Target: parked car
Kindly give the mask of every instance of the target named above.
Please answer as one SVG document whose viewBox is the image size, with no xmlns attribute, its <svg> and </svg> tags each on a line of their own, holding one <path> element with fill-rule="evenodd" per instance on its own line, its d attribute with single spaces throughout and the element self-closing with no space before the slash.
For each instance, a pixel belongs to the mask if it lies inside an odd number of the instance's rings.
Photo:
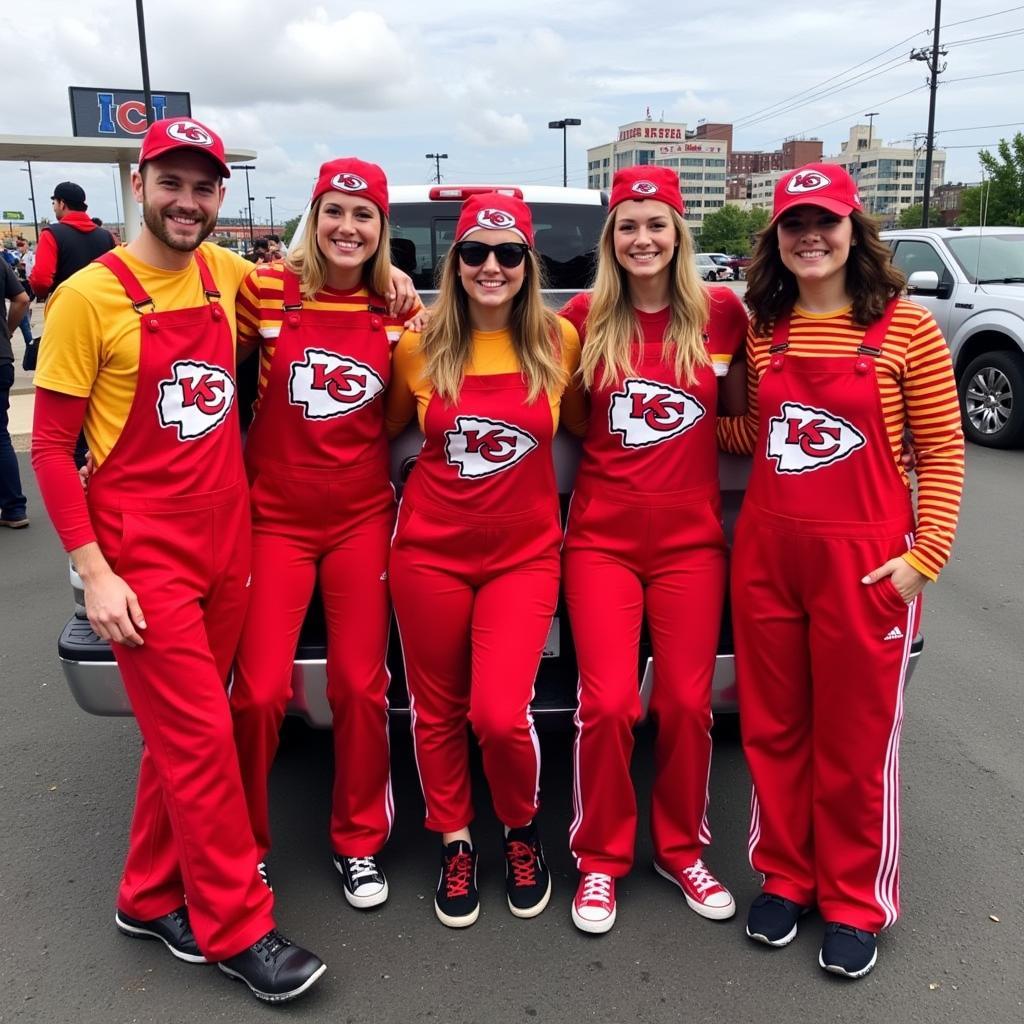
<svg viewBox="0 0 1024 1024">
<path fill-rule="evenodd" d="M 713 282 L 731 280 L 734 272 L 728 266 L 724 266 L 715 261 L 710 254 L 700 253 L 694 255 L 698 273 L 703 280 Z"/>
<path fill-rule="evenodd" d="M 882 232 L 882 237 L 893 249 L 893 263 L 907 274 L 909 295 L 933 313 L 951 349 L 957 382 L 965 436 L 976 444 L 997 448 L 1024 446 L 1024 227 L 1005 226 L 893 230 Z"/>
<path fill-rule="evenodd" d="M 744 279 L 746 270 L 751 261 L 751 256 L 733 256 L 728 258 L 728 266 L 733 270 L 736 280 Z"/>
<path fill-rule="evenodd" d="M 538 245 L 553 287 L 545 293 L 550 305 L 559 306 L 591 283 L 595 247 L 607 213 L 607 196 L 599 191 L 523 187 L 520 194 L 532 207 Z M 391 189 L 391 217 L 395 262 L 409 271 L 423 293 L 430 294 L 437 265 L 451 245 L 460 200 L 473 186 L 443 186 L 432 188 L 416 186 Z M 99 715 L 128 715 L 132 713 L 109 645 L 94 633 L 85 616 L 81 581 L 71 567 L 75 612 L 60 633 L 58 651 L 66 681 L 76 701 L 86 712 Z M 536 722 L 568 727 L 576 707 L 577 668 L 570 626 L 562 601 L 554 617 L 537 678 L 532 708 Z M 332 717 L 326 697 L 326 634 L 320 597 L 315 593 L 302 630 L 293 669 L 289 712 L 318 727 L 329 727 Z M 731 623 L 727 607 L 723 617 L 713 682 L 713 707 L 716 712 L 735 711 L 736 701 Z M 719 465 L 726 535 L 731 537 L 749 471 L 748 459 L 722 454 Z M 554 458 L 564 514 L 567 507 L 579 459 L 579 442 L 562 430 L 555 438 Z M 400 492 L 422 445 L 422 436 L 414 425 L 391 444 L 392 480 Z M 388 699 L 393 713 L 409 712 L 399 638 L 393 626 L 388 662 L 392 678 Z M 656 676 L 646 635 L 642 638 L 638 668 L 642 707 L 646 708 Z M 249 364 L 252 373 L 238 375 L 241 429 L 254 392 L 255 358 Z M 912 666 L 916 663 L 924 643 L 919 635 L 912 648 Z"/>
</svg>

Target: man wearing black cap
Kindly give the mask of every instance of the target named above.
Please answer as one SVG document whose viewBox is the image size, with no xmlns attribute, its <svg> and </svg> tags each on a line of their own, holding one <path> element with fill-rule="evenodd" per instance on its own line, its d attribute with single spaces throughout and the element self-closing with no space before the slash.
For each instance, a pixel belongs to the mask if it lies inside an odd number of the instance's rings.
<svg viewBox="0 0 1024 1024">
<path fill-rule="evenodd" d="M 87 214 L 86 194 L 80 185 L 72 182 L 61 182 L 55 188 L 51 197 L 56 223 L 43 228 L 38 241 L 35 262 L 29 282 L 37 297 L 43 300 L 58 285 L 98 256 L 115 247 L 115 241 L 109 231 L 94 224 Z"/>
</svg>

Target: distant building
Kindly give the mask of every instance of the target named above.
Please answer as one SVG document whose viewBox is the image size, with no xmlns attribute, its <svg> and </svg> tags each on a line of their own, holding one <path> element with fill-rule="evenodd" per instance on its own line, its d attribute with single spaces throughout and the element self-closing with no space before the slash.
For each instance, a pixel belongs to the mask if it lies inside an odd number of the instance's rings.
<svg viewBox="0 0 1024 1024">
<path fill-rule="evenodd" d="M 963 194 L 966 189 L 979 187 L 980 183 L 953 183 L 941 185 L 935 188 L 930 205 L 934 211 L 937 207 L 939 211 L 942 226 L 948 226 L 955 223 L 961 212 Z"/>
<path fill-rule="evenodd" d="M 616 141 L 588 149 L 588 188 L 609 189 L 615 171 L 625 167 L 639 165 L 657 165 L 669 167 L 677 172 L 686 209 L 685 220 L 698 232 L 705 215 L 723 207 L 726 199 L 726 181 L 732 126 L 703 124 L 694 131 L 688 131 L 686 124 L 657 121 L 648 118 L 619 127 Z M 713 136 L 706 132 L 711 128 L 722 130 Z"/>
<path fill-rule="evenodd" d="M 755 176 L 794 169 L 808 163 L 820 162 L 822 158 L 823 144 L 820 139 L 794 139 L 786 139 L 778 151 L 735 151 L 731 154 L 727 186 L 729 199 L 752 199 L 752 205 L 756 205 L 752 189 Z"/>
</svg>

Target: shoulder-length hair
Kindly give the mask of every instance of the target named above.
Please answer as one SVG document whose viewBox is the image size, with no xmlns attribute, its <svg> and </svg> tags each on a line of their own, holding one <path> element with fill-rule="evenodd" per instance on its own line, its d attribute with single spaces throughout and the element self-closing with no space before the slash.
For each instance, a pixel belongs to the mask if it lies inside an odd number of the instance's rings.
<svg viewBox="0 0 1024 1024">
<path fill-rule="evenodd" d="M 325 193 L 314 202 L 307 217 L 301 237 L 290 248 L 285 262 L 287 267 L 300 278 L 300 294 L 309 301 L 324 288 L 327 277 L 327 262 L 317 243 L 317 225 L 322 205 L 329 199 L 330 193 Z M 375 296 L 386 297 L 391 285 L 390 231 L 388 219 L 375 204 L 371 205 L 382 221 L 378 249 L 363 266 L 362 282 Z"/>
<path fill-rule="evenodd" d="M 545 306 L 541 292 L 542 270 L 535 252 L 531 247 L 526 253 L 523 285 L 513 299 L 509 325 L 514 350 L 528 389 L 528 400 L 533 401 L 543 392 L 551 394 L 563 389 L 568 378 L 561 359 L 562 336 L 557 316 Z M 470 360 L 472 329 L 469 316 L 469 300 L 459 276 L 459 255 L 454 247 L 444 259 L 440 270 L 438 296 L 420 340 L 420 348 L 425 360 L 425 375 L 441 398 L 452 404 L 458 400 L 466 368 Z"/>
<path fill-rule="evenodd" d="M 628 273 L 618 262 L 614 249 L 614 232 L 620 205 L 608 216 L 599 241 L 597 267 L 586 327 L 586 341 L 581 355 L 580 374 L 587 389 L 594 386 L 598 365 L 602 366 L 599 385 L 607 388 L 634 371 L 635 343 L 642 339 L 642 332 L 629 296 Z M 671 206 L 668 213 L 676 230 L 677 243 L 669 269 L 669 320 L 663 339 L 663 360 L 673 363 L 677 382 L 692 384 L 698 367 L 711 363 L 704 339 L 710 311 L 709 296 L 697 273 L 690 231 L 681 217 Z"/>
<path fill-rule="evenodd" d="M 852 316 L 854 323 L 866 327 L 880 320 L 889 301 L 903 293 L 907 277 L 891 263 L 891 249 L 880 239 L 877 221 L 855 209 L 850 215 L 852 226 L 852 242 L 845 271 L 845 287 L 852 300 Z M 747 289 L 745 300 L 751 310 L 754 330 L 761 335 L 771 331 L 775 321 L 795 305 L 799 294 L 796 276 L 783 265 L 779 250 L 777 225 L 773 224 L 764 229 L 758 237 L 752 259 L 746 271 Z"/>
</svg>

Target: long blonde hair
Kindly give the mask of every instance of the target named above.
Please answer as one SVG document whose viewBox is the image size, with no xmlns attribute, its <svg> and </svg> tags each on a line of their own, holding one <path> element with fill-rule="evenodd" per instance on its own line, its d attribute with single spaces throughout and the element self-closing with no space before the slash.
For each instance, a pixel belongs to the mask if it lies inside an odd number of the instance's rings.
<svg viewBox="0 0 1024 1024">
<path fill-rule="evenodd" d="M 289 250 L 285 265 L 300 278 L 300 294 L 309 301 L 324 288 L 327 277 L 327 262 L 317 243 L 317 227 L 321 206 L 331 193 L 325 193 L 313 203 L 300 238 Z M 378 248 L 371 258 L 363 265 L 362 282 L 374 294 L 384 298 L 390 289 L 391 272 L 389 219 L 374 205 L 380 218 L 381 228 Z"/>
<path fill-rule="evenodd" d="M 440 276 L 438 297 L 431 311 L 431 318 L 420 339 L 420 348 L 425 358 L 425 375 L 438 395 L 451 404 L 458 400 L 466 368 L 470 360 L 472 330 L 469 317 L 469 301 L 459 275 L 457 248 L 453 248 L 444 259 Z M 532 402 L 541 392 L 554 393 L 566 386 L 567 375 L 561 361 L 561 330 L 558 319 L 544 304 L 541 289 L 541 268 L 533 248 L 526 252 L 526 264 L 523 285 L 513 299 L 509 325 L 514 350 L 528 389 L 528 400 Z"/>
<path fill-rule="evenodd" d="M 602 387 L 612 386 L 634 371 L 634 345 L 643 335 L 629 295 L 627 271 L 617 262 L 614 249 L 614 233 L 617 213 L 621 205 L 608 216 L 599 241 L 597 270 L 586 325 L 586 341 L 581 354 L 580 374 L 587 389 L 594 387 L 598 365 L 604 365 L 598 384 Z M 673 360 L 677 382 L 693 384 L 697 368 L 711 362 L 705 343 L 705 331 L 710 313 L 710 298 L 697 273 L 689 229 L 676 211 L 669 207 L 670 218 L 676 230 L 677 244 L 669 269 L 669 321 L 663 339 L 663 360 Z"/>
</svg>

